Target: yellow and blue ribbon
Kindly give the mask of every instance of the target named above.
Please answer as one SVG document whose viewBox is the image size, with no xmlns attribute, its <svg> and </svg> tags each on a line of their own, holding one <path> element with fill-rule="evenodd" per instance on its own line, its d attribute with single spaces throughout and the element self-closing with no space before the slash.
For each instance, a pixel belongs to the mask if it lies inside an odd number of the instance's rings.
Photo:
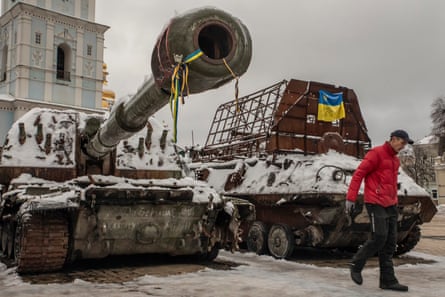
<svg viewBox="0 0 445 297">
<path fill-rule="evenodd" d="M 197 59 L 204 54 L 201 50 L 202 49 L 198 49 L 193 52 L 185 57 L 182 61 L 178 62 L 174 68 L 171 81 L 171 85 L 170 108 L 172 113 L 173 121 L 173 142 L 176 143 L 177 141 L 177 127 L 178 117 L 179 97 L 183 105 L 184 103 L 184 96 L 187 96 L 189 94 L 188 81 L 188 77 L 189 73 L 188 64 Z"/>
</svg>

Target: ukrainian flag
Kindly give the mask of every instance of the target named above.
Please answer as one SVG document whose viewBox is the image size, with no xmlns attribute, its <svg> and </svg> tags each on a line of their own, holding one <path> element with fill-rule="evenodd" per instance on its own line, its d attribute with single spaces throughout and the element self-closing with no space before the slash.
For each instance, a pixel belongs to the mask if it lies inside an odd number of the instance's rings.
<svg viewBox="0 0 445 297">
<path fill-rule="evenodd" d="M 325 121 L 330 122 L 335 121 L 341 119 L 345 117 L 345 112 L 342 93 L 334 93 L 334 94 L 321 90 L 319 92 L 318 111 L 318 115 L 317 119 L 320 121 Z"/>
</svg>

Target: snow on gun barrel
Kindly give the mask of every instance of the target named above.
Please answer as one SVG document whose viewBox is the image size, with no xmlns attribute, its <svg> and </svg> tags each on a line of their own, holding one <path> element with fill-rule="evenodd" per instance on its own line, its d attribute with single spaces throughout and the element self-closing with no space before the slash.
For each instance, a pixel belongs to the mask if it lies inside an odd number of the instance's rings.
<svg viewBox="0 0 445 297">
<path fill-rule="evenodd" d="M 219 87 L 233 78 L 226 64 L 240 76 L 246 71 L 251 59 L 251 39 L 246 27 L 237 19 L 222 11 L 206 7 L 174 18 L 160 37 L 154 49 L 152 60 L 153 77 L 146 82 L 133 97 L 114 108 L 110 115 L 84 113 L 72 110 L 32 109 L 13 125 L 7 136 L 7 140 L 0 153 L 0 182 L 2 190 L 0 208 L 0 248 L 4 259 L 16 264 L 20 273 L 51 271 L 57 270 L 77 260 L 101 258 L 114 255 L 126 255 L 148 253 L 160 253 L 174 255 L 188 255 L 201 259 L 213 260 L 220 248 L 237 249 L 241 223 L 254 217 L 254 205 L 242 199 L 224 197 L 203 183 L 183 176 L 183 166 L 165 127 L 149 116 L 169 102 L 173 73 L 185 65 L 179 60 L 175 66 L 174 56 L 186 56 L 199 50 L 199 57 L 187 65 L 188 93 L 196 93 Z"/>
</svg>

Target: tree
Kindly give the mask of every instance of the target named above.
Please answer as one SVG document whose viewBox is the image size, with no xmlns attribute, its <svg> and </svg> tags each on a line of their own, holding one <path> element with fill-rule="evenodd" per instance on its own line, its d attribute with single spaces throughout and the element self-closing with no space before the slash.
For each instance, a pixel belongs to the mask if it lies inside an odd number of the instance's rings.
<svg viewBox="0 0 445 297">
<path fill-rule="evenodd" d="M 422 148 L 414 146 L 410 152 L 406 154 L 402 154 L 400 157 L 402 169 L 419 185 L 425 188 L 429 188 L 430 184 L 435 181 L 434 162 L 433 157 L 428 155 Z"/>
<path fill-rule="evenodd" d="M 432 109 L 430 115 L 433 123 L 432 132 L 435 135 L 439 137 L 439 142 L 438 155 L 441 156 L 444 154 L 445 150 L 445 96 L 442 96 L 435 99 L 431 105 Z"/>
</svg>

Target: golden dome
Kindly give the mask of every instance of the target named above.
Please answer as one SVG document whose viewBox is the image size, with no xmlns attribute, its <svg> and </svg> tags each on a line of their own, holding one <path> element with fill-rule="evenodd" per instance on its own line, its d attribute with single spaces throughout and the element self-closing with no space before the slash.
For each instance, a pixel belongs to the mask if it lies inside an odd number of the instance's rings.
<svg viewBox="0 0 445 297">
<path fill-rule="evenodd" d="M 114 91 L 107 89 L 103 89 L 102 92 L 102 100 L 101 104 L 102 108 L 106 109 L 110 109 L 110 108 L 114 103 L 115 98 L 116 96 Z M 104 62 L 102 67 L 103 75 L 103 85 L 107 85 L 108 81 L 107 82 L 107 77 L 109 74 L 109 72 L 107 70 L 107 64 L 105 63 Z"/>
<path fill-rule="evenodd" d="M 115 92 L 111 90 L 105 89 L 104 89 L 102 93 L 102 97 L 104 98 L 111 99 L 115 99 Z"/>
</svg>

